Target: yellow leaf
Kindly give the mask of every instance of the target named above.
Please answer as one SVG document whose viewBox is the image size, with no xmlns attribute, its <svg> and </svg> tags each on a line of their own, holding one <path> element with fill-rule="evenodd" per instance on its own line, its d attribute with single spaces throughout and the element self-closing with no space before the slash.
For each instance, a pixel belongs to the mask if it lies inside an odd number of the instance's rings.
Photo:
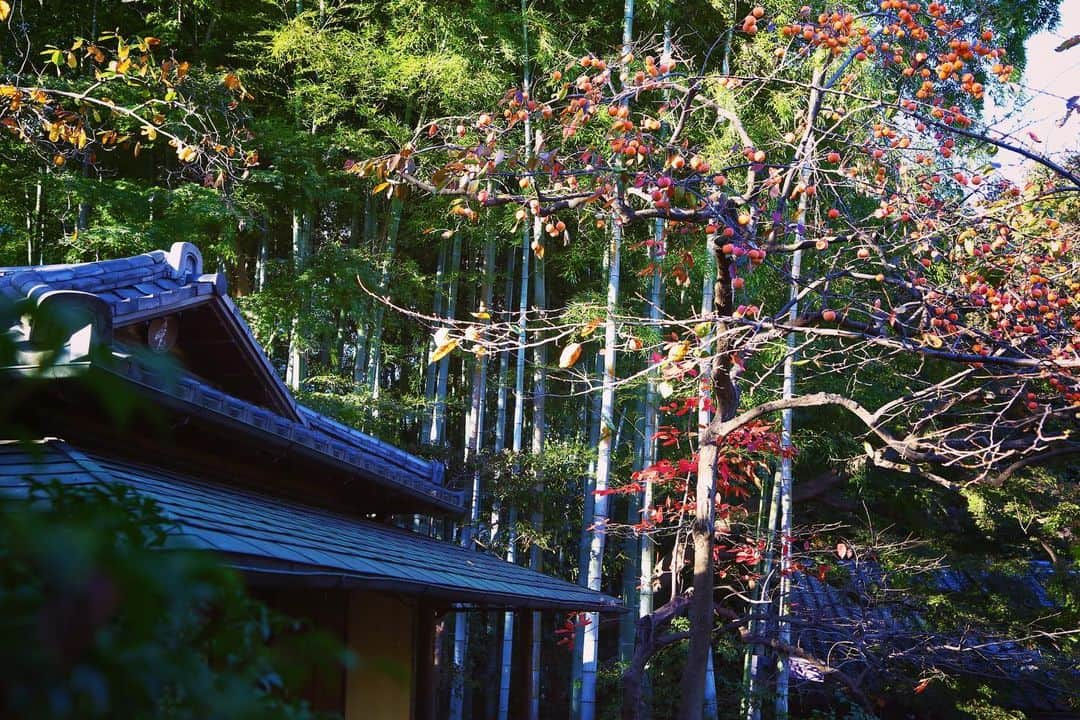
<svg viewBox="0 0 1080 720">
<path fill-rule="evenodd" d="M 189 162 L 195 159 L 197 155 L 197 151 L 194 146 L 181 144 L 177 149 L 177 155 L 180 160 L 184 162 Z"/>
<path fill-rule="evenodd" d="M 10 15 L 11 11 L 11 7 L 10 3 L 5 0 L 0 0 L 0 22 L 6 21 Z"/>
<path fill-rule="evenodd" d="M 603 318 L 592 318 L 582 329 L 579 334 L 583 337 L 587 337 L 593 333 L 599 326 L 603 324 Z"/>
<path fill-rule="evenodd" d="M 942 348 L 944 343 L 940 337 L 931 333 L 923 333 L 923 339 L 925 344 L 935 349 L 939 349 Z"/>
<path fill-rule="evenodd" d="M 582 351 L 582 347 L 581 343 L 571 343 L 562 350 L 559 361 L 559 368 L 564 369 L 571 368 L 578 360 Z"/>
<path fill-rule="evenodd" d="M 373 196 L 381 192 L 390 186 L 390 182 L 382 182 L 374 187 L 371 193 Z"/>
<path fill-rule="evenodd" d="M 686 342 L 679 342 L 671 345 L 668 352 L 668 359 L 673 362 L 678 362 L 682 360 L 686 357 L 689 348 L 689 344 Z"/>
<path fill-rule="evenodd" d="M 429 362 L 433 363 L 437 362 L 452 352 L 458 346 L 458 342 L 455 338 L 436 348 L 431 355 Z"/>
</svg>

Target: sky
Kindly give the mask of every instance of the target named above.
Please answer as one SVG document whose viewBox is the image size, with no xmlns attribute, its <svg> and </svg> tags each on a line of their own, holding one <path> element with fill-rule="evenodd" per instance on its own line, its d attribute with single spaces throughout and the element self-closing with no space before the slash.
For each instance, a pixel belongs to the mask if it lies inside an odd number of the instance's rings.
<svg viewBox="0 0 1080 720">
<path fill-rule="evenodd" d="M 1023 95 L 1014 107 L 998 104 L 989 99 L 986 104 L 987 116 L 994 127 L 1008 133 L 1030 150 L 1053 156 L 1067 150 L 1080 150 L 1080 112 L 1073 112 L 1064 126 L 1059 124 L 1066 113 L 1066 100 L 1080 94 L 1080 44 L 1059 54 L 1053 50 L 1066 39 L 1080 34 L 1080 0 L 1061 0 L 1061 22 L 1056 30 L 1037 33 L 1027 41 L 1027 67 L 1016 87 Z M 1002 152 L 994 159 L 1002 164 L 1002 173 L 1015 183 L 1023 179 L 1025 159 L 1013 153 Z M 1034 140 L 1028 133 L 1034 133 L 1038 140 Z"/>
</svg>

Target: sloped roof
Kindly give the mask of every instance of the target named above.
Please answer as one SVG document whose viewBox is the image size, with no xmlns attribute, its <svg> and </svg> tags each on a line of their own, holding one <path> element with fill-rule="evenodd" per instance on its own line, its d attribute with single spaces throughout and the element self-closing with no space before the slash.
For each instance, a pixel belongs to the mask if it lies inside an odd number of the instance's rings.
<svg viewBox="0 0 1080 720">
<path fill-rule="evenodd" d="M 204 304 L 213 303 L 222 322 L 229 326 L 235 346 L 258 376 L 270 399 L 270 407 L 286 417 L 299 421 L 300 417 L 295 402 L 227 293 L 227 284 L 223 274 L 203 274 L 203 260 L 199 249 L 190 243 L 175 243 L 170 251 L 158 250 L 131 257 L 76 264 L 0 268 L 0 297 L 13 303 L 30 302 L 38 304 L 67 295 L 86 294 L 96 298 L 108 312 L 108 331 L 152 318 L 164 316 Z"/>
<path fill-rule="evenodd" d="M 331 586 L 390 590 L 479 607 L 584 610 L 621 610 L 618 600 L 486 555 L 385 525 L 234 488 L 81 452 L 61 441 L 51 440 L 32 446 L 13 443 L 0 444 L 0 493 L 22 493 L 27 489 L 27 479 L 54 480 L 70 485 L 121 483 L 156 501 L 177 528 L 174 544 L 221 552 L 233 567 L 254 575 L 292 576 Z"/>
<path fill-rule="evenodd" d="M 462 512 L 465 494 L 445 487 L 443 464 L 416 457 L 376 438 L 348 428 L 297 404 L 228 295 L 223 274 L 204 274 L 200 250 L 190 243 L 175 243 L 170 251 L 159 250 L 132 257 L 79 264 L 0 268 L 0 299 L 14 304 L 81 303 L 100 317 L 98 342 L 113 344 L 112 358 L 108 364 L 90 360 L 88 344 L 69 343 L 62 359 L 51 370 L 56 375 L 96 371 L 118 376 L 157 402 L 192 412 L 202 417 L 286 447 L 313 459 L 356 474 L 377 485 L 417 502 L 416 511 Z M 263 404 L 242 399 L 200 377 L 187 373 L 178 378 L 162 376 L 161 369 L 112 341 L 113 330 L 158 317 L 181 313 L 211 312 L 225 326 L 232 349 L 240 352 L 269 400 Z M 21 326 L 14 317 L 12 331 L 27 345 L 33 345 L 33 329 Z M 34 372 L 34 353 L 27 351 L 23 371 Z"/>
</svg>

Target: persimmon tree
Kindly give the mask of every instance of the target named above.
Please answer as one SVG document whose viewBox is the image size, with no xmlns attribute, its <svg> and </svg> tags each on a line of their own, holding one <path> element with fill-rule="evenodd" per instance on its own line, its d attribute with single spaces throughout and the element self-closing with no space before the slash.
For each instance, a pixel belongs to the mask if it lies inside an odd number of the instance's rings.
<svg viewBox="0 0 1080 720">
<path fill-rule="evenodd" d="M 1080 403 L 1080 322 L 1074 227 L 1055 218 L 1055 204 L 1080 188 L 1080 174 L 976 120 L 989 84 L 1008 81 L 1016 72 L 977 15 L 956 16 L 943 4 L 885 0 L 873 11 L 803 8 L 773 17 L 768 7 L 754 7 L 732 28 L 721 69 L 708 57 L 697 66 L 644 45 L 615 59 L 585 55 L 530 87 L 513 87 L 485 113 L 428 121 L 399 152 L 350 166 L 389 185 L 406 185 L 449 200 L 451 217 L 473 223 L 485 209 L 512 207 L 520 223 L 540 218 L 546 235 L 532 242 L 537 256 L 595 224 L 632 225 L 661 218 L 685 246 L 704 245 L 717 270 L 713 309 L 700 317 L 670 318 L 662 347 L 645 347 L 632 328 L 641 319 L 625 318 L 618 351 L 656 353 L 670 394 L 709 403 L 715 414 L 697 433 L 692 594 L 686 603 L 692 627 L 680 718 L 700 717 L 705 664 L 714 617 L 717 461 L 731 435 L 778 411 L 829 406 L 843 408 L 864 425 L 867 461 L 955 490 L 971 483 L 1002 482 L 1018 469 L 1080 451 L 1072 436 Z M 486 353 L 514 340 L 511 328 L 445 323 L 440 346 Z M 992 152 L 1016 152 L 1044 166 L 1050 179 L 1020 188 L 995 175 Z M 762 98 L 794 108 L 795 122 L 744 117 Z M 590 333 L 550 313 L 547 341 L 586 340 Z M 781 391 L 777 377 L 798 362 L 802 395 Z M 888 386 L 896 396 L 873 407 L 867 404 L 869 385 Z M 572 373 L 579 347 L 564 348 L 562 366 Z M 531 123 L 533 142 L 525 153 L 521 128 Z"/>
</svg>

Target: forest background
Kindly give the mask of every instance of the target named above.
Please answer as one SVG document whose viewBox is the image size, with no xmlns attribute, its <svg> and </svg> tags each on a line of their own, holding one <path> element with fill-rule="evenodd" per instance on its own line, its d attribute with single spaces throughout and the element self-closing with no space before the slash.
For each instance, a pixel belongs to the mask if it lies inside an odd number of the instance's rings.
<svg viewBox="0 0 1080 720">
<path fill-rule="evenodd" d="M 583 583 L 594 527 L 597 444 L 610 444 L 610 485 L 621 488 L 656 460 L 687 455 L 656 426 L 655 409 L 670 392 L 646 381 L 655 353 L 672 351 L 661 322 L 634 328 L 629 319 L 647 317 L 656 276 L 663 278 L 667 317 L 692 317 L 709 291 L 710 260 L 702 243 L 658 256 L 650 227 L 627 231 L 619 273 L 622 350 L 612 408 L 599 407 L 604 359 L 597 342 L 610 284 L 609 226 L 590 217 L 523 256 L 521 223 L 512 211 L 486 213 L 473 222 L 441 199 L 355 171 L 357 161 L 396 152 L 433 121 L 490 108 L 529 71 L 542 83 L 591 54 L 617 56 L 624 41 L 624 4 L 498 2 L 198 0 L 50 2 L 4 2 L 3 64 L 9 78 L 41 77 L 74 94 L 94 85 L 78 37 L 119 54 L 125 44 L 182 74 L 203 116 L 222 119 L 216 131 L 243 146 L 242 161 L 192 171 L 184 146 L 160 141 L 140 123 L 98 139 L 94 153 L 56 152 L 11 133 L 0 139 L 0 266 L 90 261 L 194 242 L 223 273 L 255 333 L 301 401 L 374 435 L 449 464 L 449 481 L 467 493 L 480 487 L 473 526 L 404 518 L 417 531 L 466 542 Z M 1079 558 L 1076 471 L 1066 463 L 1034 466 L 1003 486 L 968 485 L 958 492 L 868 465 L 864 451 L 865 428 L 838 409 L 816 408 L 796 412 L 793 500 L 807 567 L 842 588 L 852 581 L 835 565 L 852 548 L 887 555 L 905 583 L 912 567 L 949 567 L 983 579 L 962 592 L 926 583 L 910 601 L 934 627 L 974 627 L 1004 639 L 1075 627 L 1079 610 L 1069 563 Z M 752 67 L 770 52 L 731 32 L 751 10 L 750 4 L 652 1 L 634 8 L 632 42 L 660 49 L 666 35 L 687 64 L 704 63 L 725 36 L 724 61 Z M 501 617 L 471 625 L 467 644 L 447 628 L 445 653 L 461 666 L 446 679 L 446 713 L 487 717 L 497 706 Z M 984 717 L 1011 703 L 1006 687 L 908 668 L 872 691 L 895 712 L 942 704 Z M 535 649 L 543 659 L 535 693 L 544 717 L 566 716 L 581 700 L 581 627 L 570 624 L 578 642 L 561 646 L 563 618 L 546 618 Z M 632 529 L 643 521 L 635 491 L 611 495 L 613 524 L 602 560 L 602 589 L 640 607 L 642 540 Z M 995 32 L 1020 76 L 1025 38 L 1057 22 L 1056 1 L 961 6 Z M 450 351 L 439 327 L 479 321 L 514 327 L 523 298 L 533 343 L 521 364 L 505 343 L 488 355 Z M 634 652 L 634 613 L 600 627 L 599 713 L 616 714 L 621 674 Z M 710 714 L 747 708 L 743 642 L 720 633 L 713 642 Z M 745 99 L 747 132 L 765 137 L 797 121 L 804 108 L 770 92 Z M 657 718 L 672 711 L 685 650 L 675 643 L 651 663 L 652 703 Z M 745 485 L 746 528 L 768 525 L 769 483 L 752 478 Z M 1030 597 L 1031 561 L 1043 560 L 1053 569 L 1053 613 Z M 867 381 L 858 391 L 867 405 L 880 406 L 900 390 Z M 781 279 L 762 276 L 755 291 L 764 304 L 788 291 Z M 657 543 L 674 579 L 678 534 Z M 541 338 L 562 350 L 578 339 L 579 359 L 546 352 Z M 1052 651 L 1075 654 L 1075 635 L 1053 637 Z M 849 696 L 829 712 L 867 712 Z M 130 107 L 144 100 L 138 87 L 115 97 Z M 775 3 L 769 15 L 795 15 L 798 3 Z M 767 389 L 742 397 L 747 408 L 771 396 Z M 1068 224 L 1076 221 L 1075 201 L 1057 215 Z M 754 552 L 740 564 L 755 567 L 766 560 Z M 1021 87 L 1002 89 L 1001 105 Z"/>
</svg>

